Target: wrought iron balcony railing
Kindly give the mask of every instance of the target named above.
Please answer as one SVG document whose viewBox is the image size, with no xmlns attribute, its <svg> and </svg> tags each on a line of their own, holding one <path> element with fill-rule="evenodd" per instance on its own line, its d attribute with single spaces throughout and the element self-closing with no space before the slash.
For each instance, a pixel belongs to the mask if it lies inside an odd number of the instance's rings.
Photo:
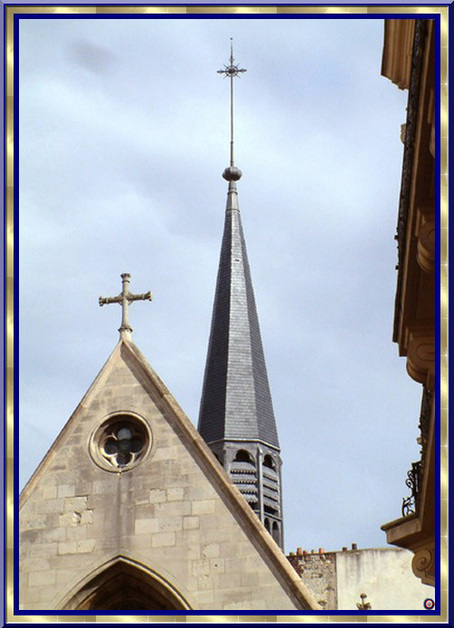
<svg viewBox="0 0 454 628">
<path fill-rule="evenodd" d="M 421 447 L 421 458 L 418 462 L 412 463 L 412 468 L 407 472 L 406 486 L 410 489 L 411 493 L 409 497 L 403 498 L 402 507 L 402 516 L 407 516 L 418 513 L 420 487 L 424 468 L 424 464 L 431 412 L 433 395 L 434 394 L 424 386 L 421 405 L 421 409 L 419 422 L 420 436 L 417 440 Z"/>
</svg>

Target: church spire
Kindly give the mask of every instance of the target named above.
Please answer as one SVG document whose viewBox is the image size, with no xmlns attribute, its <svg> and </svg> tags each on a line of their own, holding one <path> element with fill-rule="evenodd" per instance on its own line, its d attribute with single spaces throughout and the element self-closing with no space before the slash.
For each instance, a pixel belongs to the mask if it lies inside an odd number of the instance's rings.
<svg viewBox="0 0 454 628">
<path fill-rule="evenodd" d="M 234 79 L 246 70 L 235 63 L 231 45 L 230 61 L 219 73 L 230 79 L 230 165 L 221 175 L 228 181 L 228 189 L 224 229 L 217 280 L 198 426 L 200 433 L 258 516 L 279 544 L 283 546 L 281 486 L 281 464 L 279 443 L 272 404 L 245 241 L 240 216 L 236 185 L 242 174 L 234 162 Z"/>
</svg>

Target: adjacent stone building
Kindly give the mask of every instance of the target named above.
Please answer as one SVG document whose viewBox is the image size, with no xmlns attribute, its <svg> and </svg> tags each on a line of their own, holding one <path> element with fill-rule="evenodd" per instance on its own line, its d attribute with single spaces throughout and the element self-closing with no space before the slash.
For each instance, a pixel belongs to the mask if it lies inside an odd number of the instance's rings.
<svg viewBox="0 0 454 628">
<path fill-rule="evenodd" d="M 354 543 L 350 549 L 344 547 L 342 551 L 326 552 L 322 549 L 305 551 L 299 548 L 287 557 L 323 610 L 357 610 L 363 605 L 370 605 L 371 610 L 424 610 L 424 599 L 430 596 L 430 590 L 414 578 L 411 571 L 412 553 L 406 550 L 395 548 L 358 549 Z"/>
<path fill-rule="evenodd" d="M 403 503 L 400 517 L 382 526 L 387 536 L 388 543 L 411 550 L 414 554 L 413 571 L 423 583 L 435 585 L 436 564 L 435 529 L 437 502 L 435 493 L 436 475 L 436 409 L 438 402 L 436 380 L 437 365 L 435 355 L 435 320 L 436 268 L 439 263 L 435 244 L 439 210 L 436 204 L 436 192 L 440 175 L 436 160 L 437 122 L 435 112 L 437 97 L 435 89 L 435 43 L 437 35 L 435 21 L 426 19 L 391 19 L 385 21 L 385 38 L 381 73 L 399 87 L 409 91 L 406 122 L 403 129 L 404 153 L 396 238 L 398 245 L 398 266 L 393 339 L 398 345 L 399 354 L 406 357 L 407 373 L 422 386 L 421 414 L 419 418 L 421 458 L 411 464 L 406 483 L 410 493 Z"/>
</svg>

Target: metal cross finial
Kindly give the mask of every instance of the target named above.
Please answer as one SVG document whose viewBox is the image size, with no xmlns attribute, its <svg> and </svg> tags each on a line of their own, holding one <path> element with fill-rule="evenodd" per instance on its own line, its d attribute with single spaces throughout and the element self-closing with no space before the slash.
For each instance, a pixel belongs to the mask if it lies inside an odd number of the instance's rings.
<svg viewBox="0 0 454 628">
<path fill-rule="evenodd" d="M 122 307 L 122 321 L 120 329 L 119 327 L 120 336 L 129 338 L 129 334 L 133 331 L 129 323 L 129 304 L 138 300 L 152 300 L 152 296 L 150 291 L 144 294 L 137 295 L 132 293 L 129 291 L 130 277 L 130 273 L 124 273 L 121 275 L 122 281 L 122 290 L 121 294 L 115 297 L 109 297 L 107 298 L 99 297 L 99 305 L 101 306 L 112 303 L 119 303 Z"/>
<path fill-rule="evenodd" d="M 239 67 L 235 62 L 233 55 L 233 41 L 231 37 L 231 47 L 230 62 L 228 65 L 224 65 L 224 69 L 216 71 L 219 73 L 230 78 L 230 96 L 231 118 L 231 128 L 230 151 L 230 167 L 233 169 L 234 165 L 234 94 L 233 79 L 236 77 L 240 77 L 240 74 L 246 72 L 247 70 Z"/>
<path fill-rule="evenodd" d="M 245 69 L 241 69 L 234 63 L 233 50 L 233 38 L 230 38 L 231 44 L 230 65 L 224 65 L 224 70 L 218 70 L 217 73 L 223 74 L 227 77 L 228 76 L 232 79 L 242 73 L 248 71 Z"/>
</svg>

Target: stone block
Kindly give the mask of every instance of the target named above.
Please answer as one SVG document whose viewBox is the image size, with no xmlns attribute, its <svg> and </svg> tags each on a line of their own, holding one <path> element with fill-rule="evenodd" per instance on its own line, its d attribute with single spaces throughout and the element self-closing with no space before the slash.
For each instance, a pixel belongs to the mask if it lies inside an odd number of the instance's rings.
<svg viewBox="0 0 454 628">
<path fill-rule="evenodd" d="M 203 500 L 212 498 L 213 496 L 212 491 L 208 490 L 206 486 L 200 484 L 200 476 L 193 474 L 189 474 L 189 485 L 186 489 L 185 498 L 191 501 Z"/>
<path fill-rule="evenodd" d="M 46 500 L 53 499 L 57 498 L 57 487 L 55 486 L 45 486 L 43 489 L 43 500 Z"/>
<path fill-rule="evenodd" d="M 200 559 L 201 554 L 199 545 L 191 544 L 187 549 L 187 553 L 186 555 L 188 560 Z"/>
<path fill-rule="evenodd" d="M 87 540 L 71 541 L 63 542 L 58 544 L 58 555 L 72 554 L 90 553 L 94 550 L 95 544 L 95 539 L 89 539 Z"/>
<path fill-rule="evenodd" d="M 35 558 L 33 559 L 28 559 L 24 562 L 24 566 L 27 572 L 42 571 L 50 569 L 50 561 L 46 558 Z"/>
<path fill-rule="evenodd" d="M 200 529 L 199 528 L 200 524 L 200 520 L 198 516 L 185 516 L 183 519 L 183 529 L 188 530 Z"/>
<path fill-rule="evenodd" d="M 30 556 L 36 558 L 41 557 L 45 557 L 54 556 L 57 552 L 57 546 L 58 546 L 56 542 L 48 543 L 44 543 L 38 542 L 40 543 L 33 543 L 30 547 Z"/>
<path fill-rule="evenodd" d="M 152 503 L 162 503 L 167 501 L 167 497 L 166 492 L 165 490 L 157 489 L 150 489 L 149 494 L 149 502 Z"/>
<path fill-rule="evenodd" d="M 50 528 L 43 530 L 42 535 L 42 540 L 47 543 L 64 541 L 66 538 L 66 528 Z"/>
<path fill-rule="evenodd" d="M 174 460 L 178 458 L 178 454 L 179 452 L 176 446 L 163 447 L 159 446 L 154 455 L 154 462 L 165 460 L 169 461 L 170 460 Z"/>
<path fill-rule="evenodd" d="M 75 486 L 75 495 L 91 495 L 92 491 L 92 482 L 88 480 L 83 480 L 78 482 Z"/>
<path fill-rule="evenodd" d="M 211 589 L 217 589 L 219 586 L 219 576 L 210 574 L 211 575 L 202 575 L 197 578 L 198 587 L 202 590 Z"/>
<path fill-rule="evenodd" d="M 219 544 L 215 543 L 209 543 L 211 544 L 204 545 L 202 548 L 202 556 L 208 558 L 214 558 L 219 556 L 220 554 L 220 548 Z"/>
<path fill-rule="evenodd" d="M 145 505 L 149 503 L 150 501 L 149 491 L 147 490 L 141 490 L 143 489 L 137 490 L 136 488 L 135 494 L 134 501 L 136 505 Z"/>
<path fill-rule="evenodd" d="M 204 534 L 201 540 L 205 543 L 213 543 L 211 542 L 219 543 L 220 535 L 225 543 L 221 544 L 227 546 L 232 542 L 235 546 L 235 556 L 237 553 L 237 546 L 241 545 L 237 541 L 239 534 L 234 532 L 229 528 L 223 528 L 219 525 L 219 521 L 216 517 L 208 516 L 200 518 L 201 525 L 200 530 L 200 534 Z M 231 555 L 232 552 L 227 551 L 224 553 Z M 220 530 L 222 530 L 222 534 L 220 534 Z"/>
<path fill-rule="evenodd" d="M 252 587 L 254 588 L 260 585 L 260 578 L 258 573 L 254 571 L 250 572 L 241 572 L 241 587 Z"/>
<path fill-rule="evenodd" d="M 224 573 L 225 571 L 225 566 L 224 559 L 220 558 L 213 558 L 209 560 L 211 573 Z"/>
<path fill-rule="evenodd" d="M 159 521 L 156 519 L 137 519 L 135 522 L 135 534 L 152 534 L 159 531 Z"/>
<path fill-rule="evenodd" d="M 55 584 L 56 580 L 56 574 L 55 570 L 44 570 L 40 571 L 34 571 L 29 574 L 29 587 L 36 586 L 42 586 Z"/>
<path fill-rule="evenodd" d="M 87 538 L 87 530 L 83 527 L 78 526 L 76 527 L 71 527 L 61 528 L 62 532 L 63 530 L 66 536 L 62 539 L 58 539 L 60 540 L 73 541 L 77 541 L 82 540 Z"/>
<path fill-rule="evenodd" d="M 222 610 L 260 610 L 252 607 L 251 602 L 242 600 L 244 601 L 238 601 L 232 602 L 225 604 Z"/>
<path fill-rule="evenodd" d="M 208 589 L 208 590 L 199 591 L 197 595 L 197 598 L 199 605 L 211 605 L 214 601 L 214 594 L 213 590 Z M 206 621 L 206 618 L 203 618 L 202 621 Z M 191 618 L 191 622 L 192 620 L 194 618 Z"/>
<path fill-rule="evenodd" d="M 93 486 L 92 490 L 93 494 L 107 494 L 111 492 L 110 489 L 110 483 L 105 480 L 97 480 L 93 481 Z"/>
<path fill-rule="evenodd" d="M 183 520 L 181 516 L 175 516 L 169 517 L 159 519 L 159 531 L 178 531 L 182 530 L 182 524 Z"/>
<path fill-rule="evenodd" d="M 31 587 L 27 589 L 27 605 L 23 604 L 20 604 L 19 607 L 20 610 L 27 610 L 31 608 L 34 608 L 36 603 L 40 601 L 41 596 L 41 592 L 39 587 Z"/>
<path fill-rule="evenodd" d="M 64 500 L 63 498 L 54 499 L 44 500 L 40 503 L 39 508 L 39 513 L 59 513 L 63 512 Z"/>
<path fill-rule="evenodd" d="M 64 527 L 75 526 L 78 524 L 78 520 L 77 513 L 73 512 L 65 512 L 64 514 L 60 515 L 59 520 L 59 526 Z M 80 519 L 80 514 L 79 517 Z"/>
<path fill-rule="evenodd" d="M 210 566 L 208 560 L 203 558 L 198 560 L 193 561 L 192 566 L 192 574 L 197 577 L 202 576 L 208 576 L 210 573 Z"/>
<path fill-rule="evenodd" d="M 195 515 L 209 514 L 214 513 L 215 509 L 215 500 L 202 500 L 200 501 L 196 501 L 192 503 L 192 514 Z"/>
<path fill-rule="evenodd" d="M 34 515 L 30 520 L 23 523 L 23 530 L 31 530 L 45 528 L 47 525 L 47 514 Z"/>
<path fill-rule="evenodd" d="M 241 572 L 231 572 L 229 573 L 219 574 L 220 587 L 228 589 L 231 588 L 236 588 L 241 589 Z"/>
<path fill-rule="evenodd" d="M 184 497 L 184 489 L 179 487 L 177 487 L 173 488 L 167 489 L 167 499 L 169 502 L 172 501 L 182 501 Z"/>
<path fill-rule="evenodd" d="M 157 533 L 153 535 L 152 540 L 152 547 L 166 547 L 175 546 L 176 542 L 175 532 L 163 532 L 161 533 Z"/>
<path fill-rule="evenodd" d="M 75 511 L 71 512 L 67 512 L 59 516 L 59 527 L 76 527 L 81 526 L 88 525 L 93 523 L 93 510 L 84 510 L 81 512 Z"/>
<path fill-rule="evenodd" d="M 73 496 L 75 493 L 75 486 L 70 484 L 71 485 L 64 485 L 58 486 L 57 492 L 57 496 L 60 497 L 66 497 Z"/>
<path fill-rule="evenodd" d="M 36 587 L 38 594 L 37 596 L 38 600 L 33 606 L 33 610 L 49 610 L 49 600 L 53 599 L 55 595 L 55 584 L 43 586 Z M 30 606 L 27 607 L 30 608 Z M 45 615 L 45 613 L 42 614 Z"/>
<path fill-rule="evenodd" d="M 93 510 L 91 509 L 87 509 L 81 513 L 80 524 L 81 526 L 89 525 L 93 524 Z"/>
<path fill-rule="evenodd" d="M 185 501 L 177 501 L 173 502 L 169 502 L 161 503 L 155 505 L 155 516 L 159 518 L 178 516 L 182 517 L 183 516 L 191 514 L 191 504 Z"/>
<path fill-rule="evenodd" d="M 76 511 L 80 513 L 87 508 L 88 495 L 80 496 L 66 497 L 64 505 L 66 512 L 71 511 Z"/>
<path fill-rule="evenodd" d="M 241 559 L 235 558 L 226 557 L 225 560 L 225 570 L 230 573 L 233 572 L 241 572 L 243 563 Z M 231 552 L 231 548 L 228 547 L 228 546 L 224 546 L 227 548 L 229 554 Z"/>
</svg>

